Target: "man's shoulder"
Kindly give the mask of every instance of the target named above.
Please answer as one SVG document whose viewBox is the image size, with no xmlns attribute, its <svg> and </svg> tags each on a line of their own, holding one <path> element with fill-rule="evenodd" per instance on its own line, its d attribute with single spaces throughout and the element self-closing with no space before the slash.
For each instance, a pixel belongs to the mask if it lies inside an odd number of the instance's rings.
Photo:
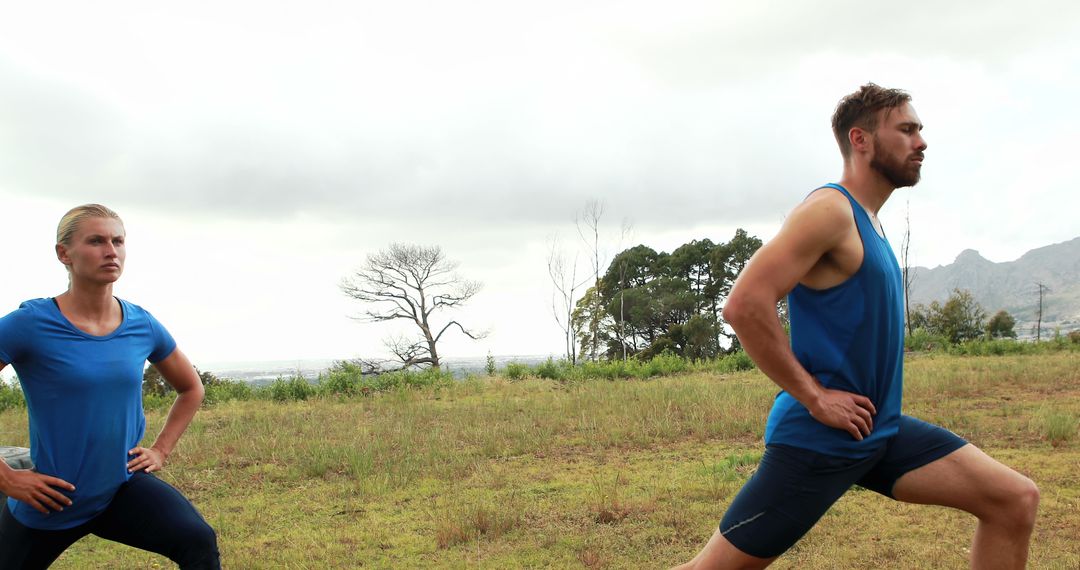
<svg viewBox="0 0 1080 570">
<path fill-rule="evenodd" d="M 809 193 L 806 197 L 795 209 L 804 208 L 820 212 L 825 215 L 842 215 L 846 217 L 850 217 L 852 211 L 850 202 L 846 195 L 839 190 L 835 188 L 827 186 L 823 186 Z"/>
<path fill-rule="evenodd" d="M 794 208 L 786 221 L 790 227 L 807 236 L 819 236 L 846 232 L 854 221 L 852 207 L 847 197 L 840 191 L 830 187 L 822 187 L 812 192 L 800 203 Z"/>
</svg>

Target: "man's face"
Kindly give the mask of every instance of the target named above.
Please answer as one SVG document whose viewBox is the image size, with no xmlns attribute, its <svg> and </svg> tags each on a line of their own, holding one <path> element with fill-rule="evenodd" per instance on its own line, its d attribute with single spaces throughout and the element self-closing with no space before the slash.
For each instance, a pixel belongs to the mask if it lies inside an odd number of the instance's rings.
<svg viewBox="0 0 1080 570">
<path fill-rule="evenodd" d="M 923 126 L 909 102 L 899 107 L 880 111 L 879 125 L 874 133 L 873 152 L 870 167 L 878 172 L 896 188 L 914 186 L 920 179 L 923 156 L 927 145 L 921 134 Z"/>
</svg>

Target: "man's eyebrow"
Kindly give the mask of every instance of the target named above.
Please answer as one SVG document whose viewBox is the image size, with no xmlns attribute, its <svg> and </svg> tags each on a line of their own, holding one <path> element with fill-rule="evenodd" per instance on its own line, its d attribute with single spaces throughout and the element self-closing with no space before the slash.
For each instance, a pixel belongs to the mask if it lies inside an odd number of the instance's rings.
<svg viewBox="0 0 1080 570">
<path fill-rule="evenodd" d="M 915 121 L 905 121 L 898 125 L 899 128 L 910 127 L 916 127 L 919 131 L 923 130 L 924 126 L 923 124 Z"/>
</svg>

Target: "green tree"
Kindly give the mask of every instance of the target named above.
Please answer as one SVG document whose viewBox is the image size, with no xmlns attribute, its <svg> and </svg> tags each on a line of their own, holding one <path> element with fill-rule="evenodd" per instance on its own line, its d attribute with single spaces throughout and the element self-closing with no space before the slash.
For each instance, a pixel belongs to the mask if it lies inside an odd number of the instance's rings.
<svg viewBox="0 0 1080 570">
<path fill-rule="evenodd" d="M 922 329 L 930 331 L 930 308 L 920 303 L 910 307 L 907 316 L 907 327 L 909 331 L 914 331 L 917 329 Z"/>
<path fill-rule="evenodd" d="M 638 245 L 621 252 L 614 257 L 600 283 L 599 293 L 608 313 L 614 321 L 620 343 L 625 346 L 628 353 L 633 354 L 651 343 L 658 336 L 666 331 L 666 327 L 658 331 L 652 326 L 653 317 L 658 311 L 659 304 L 653 293 L 653 282 L 662 277 L 661 269 L 662 255 L 645 245 Z"/>
<path fill-rule="evenodd" d="M 1014 329 L 1016 322 L 1014 318 L 1006 310 L 999 310 L 987 323 L 986 333 L 989 338 L 1016 338 L 1017 334 Z"/>
<path fill-rule="evenodd" d="M 978 338 L 984 334 L 986 316 L 985 312 L 968 290 L 955 289 L 945 303 L 941 304 L 936 301 L 931 304 L 928 318 L 929 324 L 928 329 L 932 332 L 943 335 L 948 339 L 950 343 L 956 344 L 968 340 Z"/>
<path fill-rule="evenodd" d="M 684 323 L 675 325 L 670 328 L 667 337 L 671 339 L 679 355 L 693 360 L 713 358 L 719 355 L 720 347 L 716 340 L 716 323 L 710 315 L 696 314 Z"/>
<path fill-rule="evenodd" d="M 598 287 L 594 286 L 587 289 L 585 293 L 578 301 L 572 314 L 573 330 L 576 331 L 579 343 L 579 357 L 588 360 L 597 360 L 604 356 L 612 357 L 616 355 L 611 353 L 612 345 L 618 346 L 617 339 L 616 324 L 609 314 L 605 307 Z"/>
<path fill-rule="evenodd" d="M 671 277 L 683 280 L 686 284 L 692 299 L 694 312 L 699 313 L 707 309 L 712 313 L 712 307 L 715 303 L 715 297 L 709 294 L 717 279 L 713 274 L 714 264 L 710 263 L 710 255 L 715 247 L 711 240 L 694 240 L 675 249 L 667 259 L 667 274 Z"/>
<path fill-rule="evenodd" d="M 155 366 L 151 365 L 144 370 L 142 391 L 144 395 L 149 395 L 164 396 L 176 391 L 168 384 Z M 219 384 L 223 381 L 211 372 L 207 371 L 201 371 L 195 366 L 195 370 L 204 386 Z"/>
<path fill-rule="evenodd" d="M 669 254 L 640 245 L 625 250 L 614 257 L 599 285 L 599 303 L 592 299 L 587 302 L 602 306 L 610 318 L 608 349 L 609 355 L 622 350 L 645 357 L 668 350 L 696 358 L 718 353 L 726 337 L 730 351 L 738 348 L 737 338 L 725 328 L 721 316 L 723 305 L 736 278 L 751 257 L 761 245 L 761 241 L 740 229 L 730 242 L 717 244 L 708 239 L 694 240 L 679 247 Z M 705 342 L 698 338 L 704 330 L 713 335 L 711 341 Z M 595 313 L 586 313 L 585 305 L 579 304 L 582 317 L 595 318 Z"/>
<path fill-rule="evenodd" d="M 750 259 L 763 244 L 759 238 L 750 235 L 740 227 L 729 242 L 717 245 L 710 253 L 711 272 L 714 277 L 713 283 L 707 291 L 711 298 L 711 311 L 716 324 L 717 341 L 719 345 L 721 335 L 728 340 L 728 351 L 733 352 L 740 347 L 738 339 L 734 332 L 728 332 L 721 317 L 723 306 L 737 278 Z"/>
</svg>

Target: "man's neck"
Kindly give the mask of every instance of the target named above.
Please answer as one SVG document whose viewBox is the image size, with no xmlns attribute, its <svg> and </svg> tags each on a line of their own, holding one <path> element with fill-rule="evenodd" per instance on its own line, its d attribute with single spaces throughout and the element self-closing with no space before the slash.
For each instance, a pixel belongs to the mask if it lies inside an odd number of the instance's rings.
<svg viewBox="0 0 1080 570">
<path fill-rule="evenodd" d="M 859 203 L 875 217 L 896 188 L 878 172 L 866 164 L 859 165 L 848 162 L 845 166 L 843 174 L 840 180 L 840 185 L 847 189 Z"/>
</svg>

